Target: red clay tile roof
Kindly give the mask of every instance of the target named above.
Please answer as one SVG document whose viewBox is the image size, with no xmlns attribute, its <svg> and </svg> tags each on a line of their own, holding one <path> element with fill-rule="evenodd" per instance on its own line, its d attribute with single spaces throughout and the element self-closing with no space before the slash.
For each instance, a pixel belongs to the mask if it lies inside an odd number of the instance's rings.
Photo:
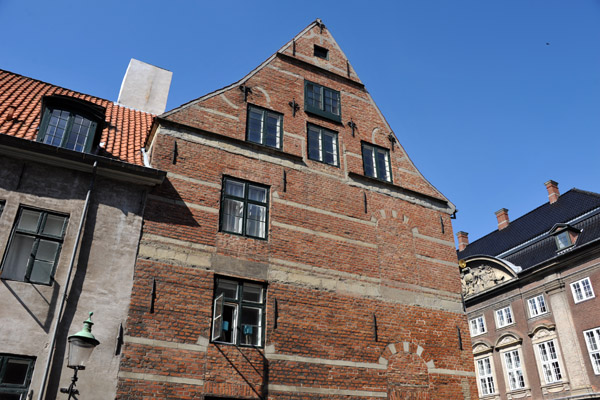
<svg viewBox="0 0 600 400">
<path fill-rule="evenodd" d="M 111 101 L 80 93 L 0 69 L 0 133 L 36 141 L 39 126 L 41 121 L 41 111 L 42 97 L 50 95 L 59 95 L 70 96 L 96 104 L 106 108 L 105 119 L 106 123 L 101 135 L 100 142 L 106 144 L 98 150 L 99 155 L 143 166 L 143 159 L 141 151 L 151 128 L 154 115 L 115 104 Z M 11 105 L 13 107 L 12 118 L 8 120 Z"/>
</svg>

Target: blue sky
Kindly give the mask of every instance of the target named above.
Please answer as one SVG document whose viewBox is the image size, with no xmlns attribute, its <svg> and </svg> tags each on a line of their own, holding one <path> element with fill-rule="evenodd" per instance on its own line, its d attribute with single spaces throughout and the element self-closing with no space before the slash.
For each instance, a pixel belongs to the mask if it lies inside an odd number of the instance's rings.
<svg viewBox="0 0 600 400">
<path fill-rule="evenodd" d="M 600 138 L 600 0 L 499 0 L 327 1 L 217 1 L 42 1 L 0 0 L 0 68 L 115 101 L 130 57 L 171 70 L 174 74 L 167 108 L 172 108 L 239 79 L 269 56 L 317 17 L 321 18 L 341 46 L 418 169 L 459 208 L 453 231 L 469 231 L 471 242 L 497 228 L 494 212 L 505 207 L 513 220 L 548 200 L 544 183 L 551 178 L 559 183 L 562 194 L 573 187 L 600 192 L 599 166 Z"/>
</svg>

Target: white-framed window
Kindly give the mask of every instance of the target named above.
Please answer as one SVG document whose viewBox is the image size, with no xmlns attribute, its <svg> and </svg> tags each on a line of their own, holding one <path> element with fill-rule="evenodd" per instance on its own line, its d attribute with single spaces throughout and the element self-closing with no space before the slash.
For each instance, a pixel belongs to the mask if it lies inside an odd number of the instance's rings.
<svg viewBox="0 0 600 400">
<path fill-rule="evenodd" d="M 595 297 L 589 276 L 585 278 L 575 282 L 571 283 L 571 288 L 573 296 L 575 303 L 578 303 Z"/>
<path fill-rule="evenodd" d="M 593 368 L 596 375 L 600 375 L 600 327 L 585 331 L 583 331 Z"/>
<path fill-rule="evenodd" d="M 561 369 L 557 352 L 557 347 L 554 339 L 537 344 L 538 355 L 541 365 L 542 373 L 547 384 L 558 382 L 562 380 L 562 376 Z"/>
<path fill-rule="evenodd" d="M 469 319 L 470 332 L 472 337 L 482 334 L 486 332 L 485 320 L 483 316 L 479 316 L 470 320 Z"/>
<path fill-rule="evenodd" d="M 530 317 L 533 317 L 547 313 L 548 311 L 543 294 L 538 295 L 532 298 L 528 299 L 528 305 Z"/>
<path fill-rule="evenodd" d="M 480 396 L 484 396 L 489 395 L 495 393 L 495 388 L 492 367 L 491 363 L 492 357 L 484 357 L 486 358 L 477 359 L 476 361 L 477 369 L 478 385 L 480 393 Z"/>
<path fill-rule="evenodd" d="M 510 325 L 514 323 L 511 307 L 507 306 L 501 309 L 497 310 L 496 311 L 496 319 L 497 327 L 500 328 Z"/>
<path fill-rule="evenodd" d="M 504 361 L 510 390 L 516 390 L 525 388 L 525 382 L 521 362 L 521 358 L 518 350 L 516 349 L 504 353 Z"/>
</svg>

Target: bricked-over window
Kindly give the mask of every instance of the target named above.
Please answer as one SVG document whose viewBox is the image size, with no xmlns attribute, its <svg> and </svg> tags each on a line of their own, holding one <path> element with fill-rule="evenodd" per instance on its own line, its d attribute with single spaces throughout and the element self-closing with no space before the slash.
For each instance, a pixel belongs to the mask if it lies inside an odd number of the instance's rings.
<svg viewBox="0 0 600 400">
<path fill-rule="evenodd" d="M 255 238 L 266 239 L 267 230 L 266 225 L 268 210 L 268 188 L 249 182 L 227 177 L 223 181 L 223 185 L 221 207 L 221 231 Z"/>
<path fill-rule="evenodd" d="M 247 140 L 256 143 L 275 148 L 281 149 L 282 145 L 283 123 L 283 115 L 265 109 L 250 105 L 248 109 L 247 130 Z"/>
<path fill-rule="evenodd" d="M 341 113 L 340 92 L 309 81 L 305 81 L 305 111 L 339 122 L 341 121 Z"/>
<path fill-rule="evenodd" d="M 338 147 L 338 136 L 336 132 L 310 124 L 308 126 L 308 155 L 309 159 L 318 161 L 335 166 L 339 166 Z"/>
<path fill-rule="evenodd" d="M 0 399 L 5 400 L 25 400 L 30 383 L 33 370 L 34 362 L 33 358 L 5 354 L 0 354 Z"/>
<path fill-rule="evenodd" d="M 25 208 L 20 208 L 18 217 L 12 232 L 7 251 L 2 264 L 1 278 L 5 279 L 45 284 L 50 284 L 52 280 L 61 249 L 68 218 L 64 216 L 44 211 Z"/>
<path fill-rule="evenodd" d="M 264 339 L 265 301 L 266 290 L 265 286 L 254 282 L 242 281 L 218 277 L 215 283 L 215 296 L 213 308 L 212 342 L 226 343 L 244 346 L 263 346 Z"/>
<path fill-rule="evenodd" d="M 392 180 L 390 168 L 390 163 L 389 150 L 384 148 L 364 143 L 362 145 L 363 166 L 365 175 L 371 177 L 385 181 L 391 182 Z"/>
</svg>

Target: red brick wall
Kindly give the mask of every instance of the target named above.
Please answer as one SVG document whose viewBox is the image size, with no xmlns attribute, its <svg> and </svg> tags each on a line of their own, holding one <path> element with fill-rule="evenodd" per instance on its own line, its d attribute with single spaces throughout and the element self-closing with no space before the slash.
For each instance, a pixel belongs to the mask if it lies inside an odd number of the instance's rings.
<svg viewBox="0 0 600 400">
<path fill-rule="evenodd" d="M 127 333 L 130 338 L 125 344 L 118 395 L 120 399 L 155 398 L 187 399 L 214 396 L 284 399 L 367 399 L 384 397 L 391 386 L 414 381 L 417 388 L 410 398 L 449 399 L 475 398 L 476 390 L 466 317 L 460 310 L 460 285 L 449 213 L 454 209 L 416 170 L 399 144 L 391 151 L 389 129 L 354 74 L 351 80 L 278 56 L 244 83 L 253 88 L 247 102 L 283 113 L 284 134 L 282 156 L 245 143 L 247 106 L 237 84 L 224 92 L 189 105 L 166 117 L 182 126 L 162 125 L 152 143 L 152 166 L 174 173 L 150 195 L 146 209 L 143 241 L 137 263 Z M 244 348 L 222 344 L 206 344 L 210 334 L 215 274 L 261 280 L 267 284 L 265 348 Z M 218 232 L 222 176 L 233 176 L 270 187 L 268 234 L 267 241 Z M 341 91 L 342 125 L 303 112 L 304 78 Z M 362 174 L 361 140 L 390 149 L 394 186 L 352 180 L 347 173 Z M 340 168 L 306 159 L 306 127 L 307 121 L 338 132 Z M 329 32 L 315 27 L 296 42 L 298 54 L 312 54 L 312 42 L 333 46 Z M 232 265 L 248 263 L 263 269 L 254 277 L 245 267 L 225 273 L 214 263 L 217 256 L 230 258 Z M 332 47 L 331 68 L 346 68 L 342 52 Z M 289 387 L 317 388 L 320 394 L 293 393 Z M 153 313 L 149 313 L 153 278 L 157 281 Z M 288 102 L 294 99 L 302 106 L 294 118 Z M 355 138 L 346 123 L 351 118 L 358 126 Z M 460 351 L 457 330 L 461 329 L 464 350 Z M 275 300 L 278 305 L 278 321 L 275 329 Z M 173 342 L 189 346 L 174 349 Z M 174 140 L 177 144 L 177 156 L 174 162 Z M 220 139 L 219 134 L 239 141 Z M 377 318 L 377 341 L 373 319 Z M 284 170 L 288 181 L 284 192 Z"/>
</svg>

